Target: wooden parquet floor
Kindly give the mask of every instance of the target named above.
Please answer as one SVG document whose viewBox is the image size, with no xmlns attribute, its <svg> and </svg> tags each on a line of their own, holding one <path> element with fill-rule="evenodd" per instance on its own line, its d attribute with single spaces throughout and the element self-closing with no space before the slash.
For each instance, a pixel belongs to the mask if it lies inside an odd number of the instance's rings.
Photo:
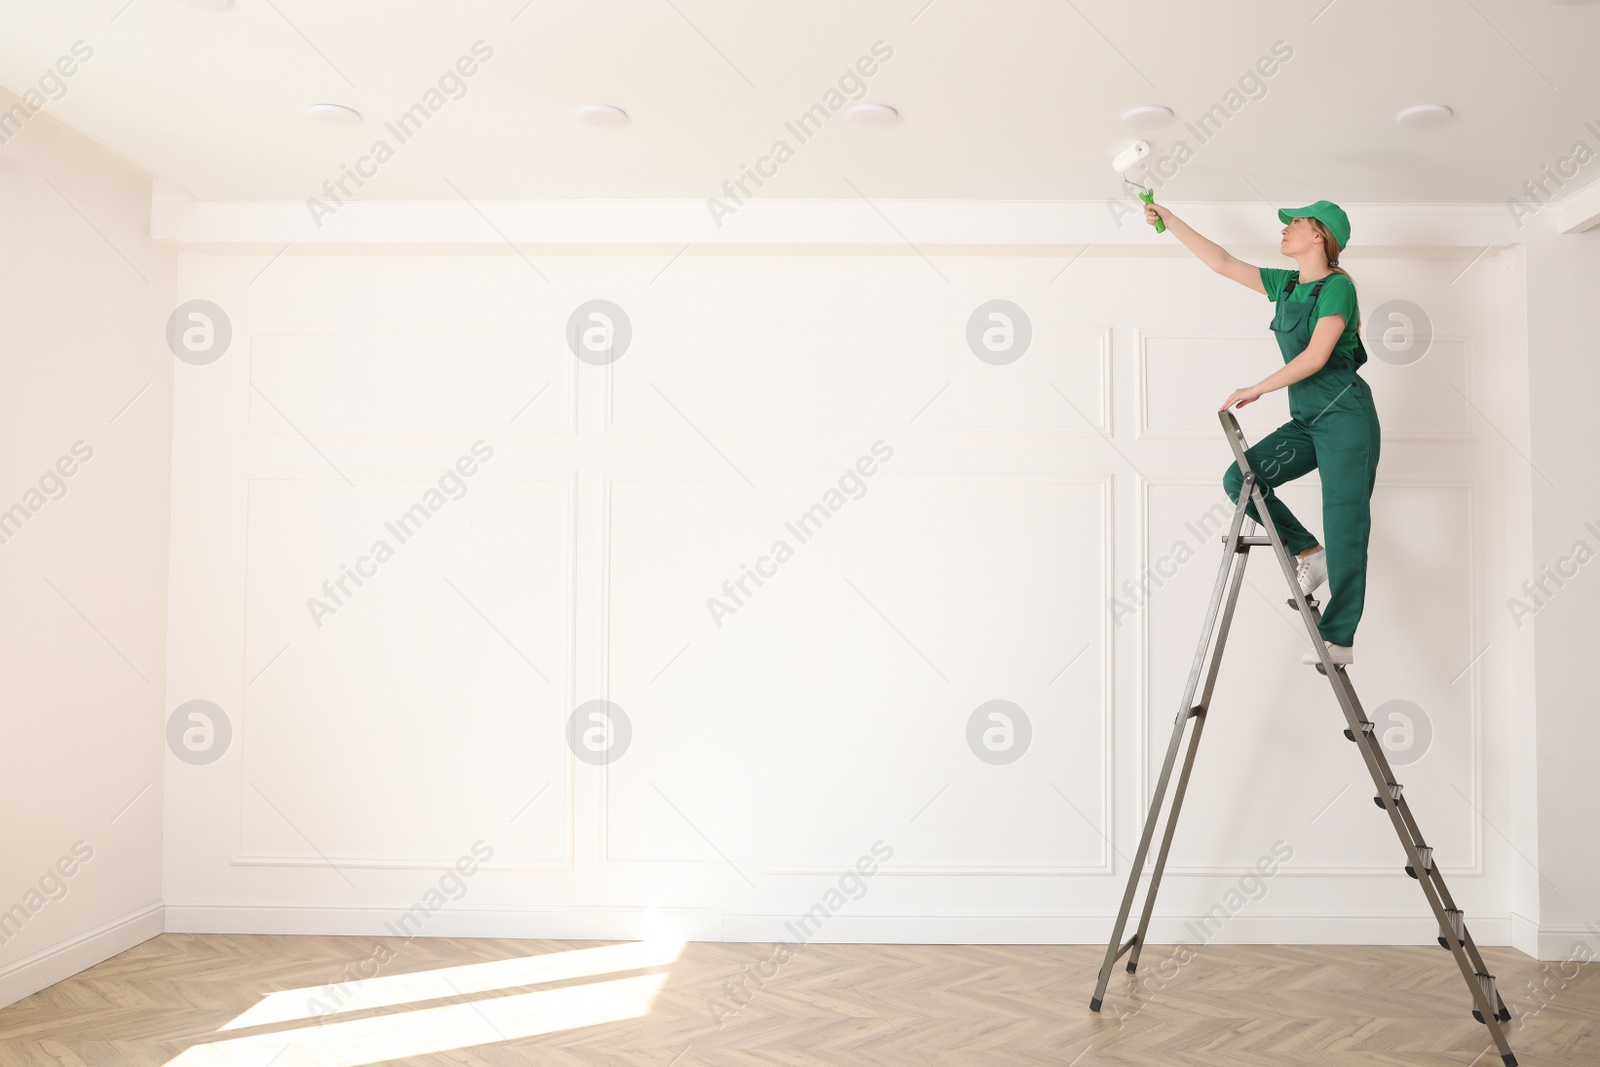
<svg viewBox="0 0 1600 1067">
<path fill-rule="evenodd" d="M 1431 947 L 1291 946 L 1204 946 L 1180 956 L 1164 945 L 1147 948 L 1137 977 L 1117 966 L 1102 1014 L 1087 1010 L 1102 947 L 797 944 L 791 956 L 768 944 L 671 944 L 467 939 L 164 934 L 0 1012 L 0 1067 L 338 1067 L 370 1063 L 504 1067 L 960 1067 L 1162 1065 L 1209 1067 L 1494 1067 L 1499 1063 L 1449 954 Z M 1541 964 L 1505 947 L 1484 950 L 1513 1016 L 1507 1033 L 1522 1067 L 1600 1067 L 1600 966 Z"/>
</svg>

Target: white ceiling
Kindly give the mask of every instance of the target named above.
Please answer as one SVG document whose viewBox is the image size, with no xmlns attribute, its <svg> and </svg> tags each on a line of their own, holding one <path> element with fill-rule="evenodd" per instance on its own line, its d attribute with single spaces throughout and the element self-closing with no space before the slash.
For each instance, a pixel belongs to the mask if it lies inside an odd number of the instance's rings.
<svg viewBox="0 0 1600 1067">
<path fill-rule="evenodd" d="M 0 0 L 0 85 L 22 93 L 80 39 L 94 51 L 47 111 L 150 172 L 204 199 L 306 200 L 383 137 L 396 151 L 357 195 L 365 199 L 507 198 L 638 197 L 706 199 L 783 137 L 797 150 L 760 193 L 763 198 L 1099 199 L 1121 192 L 1109 159 L 1141 135 L 1162 154 L 1184 139 L 1196 154 L 1162 190 L 1163 199 L 1386 202 L 1502 202 L 1581 141 L 1600 151 L 1600 2 L 1537 0 L 1227 0 L 1048 0 L 314 0 L 236 0 L 216 14 L 169 0 Z M 902 123 L 875 130 L 835 117 L 806 145 L 784 129 L 880 38 L 895 53 L 869 81 L 865 99 L 898 107 Z M 413 140 L 401 145 L 385 128 L 480 38 L 494 50 L 460 99 L 448 101 Z M 1280 39 L 1294 54 L 1207 144 L 1182 127 L 1213 105 Z M 1453 106 L 1457 117 L 1437 130 L 1407 130 L 1393 121 L 1399 108 L 1435 100 Z M 1168 128 L 1136 132 L 1118 120 L 1126 107 L 1165 103 L 1179 116 Z M 632 116 L 621 129 L 580 126 L 572 109 L 588 101 L 618 104 Z M 357 127 L 323 126 L 304 115 L 312 102 L 345 103 L 367 116 Z M 1564 192 L 1600 177 L 1600 160 L 1586 164 Z"/>
</svg>

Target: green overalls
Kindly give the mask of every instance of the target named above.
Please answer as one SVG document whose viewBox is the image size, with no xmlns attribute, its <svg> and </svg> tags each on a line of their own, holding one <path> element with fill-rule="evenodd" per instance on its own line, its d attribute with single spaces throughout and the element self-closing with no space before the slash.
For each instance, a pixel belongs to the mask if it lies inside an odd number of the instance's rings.
<svg viewBox="0 0 1600 1067">
<path fill-rule="evenodd" d="M 1271 517 L 1290 552 L 1296 554 L 1318 544 L 1272 489 L 1318 468 L 1321 473 L 1325 536 L 1328 570 L 1328 596 L 1319 629 L 1324 641 L 1351 647 L 1364 604 L 1370 522 L 1370 503 L 1380 451 L 1380 426 L 1369 386 L 1356 371 L 1367 355 L 1358 340 L 1355 359 L 1334 354 L 1318 373 L 1288 386 L 1291 421 L 1269 434 L 1245 453 L 1258 476 Z M 1307 348 L 1313 331 L 1311 313 L 1326 278 L 1319 280 L 1307 301 L 1291 302 L 1288 298 L 1297 280 L 1287 281 L 1271 324 L 1286 364 Z M 1229 467 L 1222 482 L 1230 498 L 1237 501 L 1243 479 L 1237 463 Z M 1259 521 L 1253 502 L 1246 512 Z"/>
</svg>

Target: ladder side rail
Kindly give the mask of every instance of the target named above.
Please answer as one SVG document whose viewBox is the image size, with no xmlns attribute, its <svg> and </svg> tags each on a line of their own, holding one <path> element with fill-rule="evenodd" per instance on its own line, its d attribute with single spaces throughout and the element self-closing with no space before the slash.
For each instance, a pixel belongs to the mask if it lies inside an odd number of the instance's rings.
<svg viewBox="0 0 1600 1067">
<path fill-rule="evenodd" d="M 1238 557 L 1211 659 L 1204 693 L 1193 709 L 1195 721 L 1184 763 L 1177 782 L 1161 845 L 1159 849 L 1133 949 L 1127 968 L 1129 973 L 1135 973 L 1140 950 L 1145 942 L 1156 896 L 1162 877 L 1192 769 L 1200 735 L 1205 725 L 1212 690 L 1242 585 L 1249 552 L 1236 550 L 1230 554 Z"/>
<path fill-rule="evenodd" d="M 1229 585 L 1229 577 L 1240 564 L 1237 542 L 1245 519 L 1246 494 L 1241 492 L 1229 531 L 1226 550 L 1219 570 L 1180 708 L 1176 718 L 1163 769 L 1154 790 L 1137 850 L 1130 866 L 1127 883 L 1091 1003 L 1091 1010 L 1099 1011 L 1115 960 L 1129 947 L 1119 944 L 1128 919 L 1164 800 L 1167 787 L 1185 729 L 1200 675 L 1215 631 L 1222 600 Z"/>
<path fill-rule="evenodd" d="M 1436 853 L 1425 870 L 1412 861 L 1412 871 L 1419 871 L 1418 880 L 1430 879 L 1446 912 L 1455 912 L 1459 910 L 1444 880 Z M 1470 961 L 1475 973 L 1488 973 L 1486 964 L 1467 928 L 1463 914 L 1461 937 L 1456 939 L 1448 923 L 1441 925 L 1440 934 L 1448 941 L 1459 941 Z M 1386 782 L 1395 782 L 1394 773 L 1375 731 L 1371 734 L 1357 737 L 1358 745 L 1365 751 L 1370 747 L 1370 756 Z M 1426 847 L 1426 841 L 1409 803 L 1403 795 L 1394 805 L 1409 837 L 1419 847 Z M 1366 716 L 1347 674 L 1340 672 L 1338 684 L 1344 687 L 1360 718 L 1365 722 Z M 1446 944 L 1453 952 L 1457 946 Z"/>
<path fill-rule="evenodd" d="M 1440 930 L 1450 929 L 1444 906 L 1433 890 L 1432 881 L 1420 878 L 1425 869 L 1418 847 L 1420 835 L 1413 839 L 1414 823 L 1409 821 L 1409 813 L 1402 814 L 1402 802 L 1393 797 L 1390 786 L 1397 784 L 1376 740 L 1360 730 L 1361 715 L 1347 676 L 1332 662 L 1317 630 L 1316 619 L 1301 590 L 1288 553 L 1266 509 L 1259 489 L 1254 489 L 1252 494 L 1262 521 L 1309 634 L 1319 651 L 1326 673 L 1351 729 L 1362 741 L 1358 745 L 1383 805 L 1413 869 L 1419 872 L 1419 878 Z M 1484 999 L 1473 968 L 1459 945 L 1453 943 L 1450 948 L 1479 1001 Z"/>
<path fill-rule="evenodd" d="M 1463 912 L 1462 921 L 1462 935 L 1456 939 L 1450 926 L 1441 927 L 1440 934 L 1448 940 L 1461 940 L 1476 973 L 1488 973 L 1486 964 L 1467 928 Z M 1446 910 L 1450 912 L 1460 912 L 1439 870 L 1438 858 L 1436 854 L 1426 873 L 1435 879 L 1436 889 Z M 1425 844 L 1425 839 L 1407 801 L 1402 797 L 1398 805 L 1402 818 L 1412 839 L 1420 846 Z M 1394 780 L 1393 772 L 1375 732 L 1370 738 L 1374 758 L 1387 782 Z M 1340 678 L 1359 721 L 1369 721 L 1353 685 L 1349 683 L 1348 675 L 1341 672 Z M 1320 611 L 1312 607 L 1313 614 L 1320 623 Z M 1352 737 L 1360 744 L 1360 737 Z"/>
</svg>

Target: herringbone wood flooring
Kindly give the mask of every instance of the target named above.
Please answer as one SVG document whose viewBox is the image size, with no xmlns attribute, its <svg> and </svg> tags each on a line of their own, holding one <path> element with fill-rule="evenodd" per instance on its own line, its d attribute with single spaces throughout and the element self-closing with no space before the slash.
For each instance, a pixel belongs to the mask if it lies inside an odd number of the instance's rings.
<svg viewBox="0 0 1600 1067">
<path fill-rule="evenodd" d="M 164 934 L 0 1012 L 0 1067 L 216 1067 L 322 1067 L 361 1063 L 566 1067 L 813 1067 L 820 1064 L 922 1067 L 1156 1065 L 1494 1067 L 1499 1063 L 1450 956 L 1438 947 L 1202 946 L 1182 966 L 1171 948 L 1150 946 L 1135 977 L 1117 966 L 1102 1014 L 1087 1010 L 1103 948 L 1092 946 L 798 945 L 786 961 L 765 944 L 689 943 L 672 963 L 606 953 L 600 942 Z M 1507 1033 L 1523 1067 L 1600 1067 L 1600 967 L 1537 963 L 1508 948 L 1485 950 L 1513 1016 Z M 328 990 L 374 957 L 375 949 L 393 957 L 366 983 Z M 308 1000 L 345 1008 L 318 1019 Z"/>
</svg>

